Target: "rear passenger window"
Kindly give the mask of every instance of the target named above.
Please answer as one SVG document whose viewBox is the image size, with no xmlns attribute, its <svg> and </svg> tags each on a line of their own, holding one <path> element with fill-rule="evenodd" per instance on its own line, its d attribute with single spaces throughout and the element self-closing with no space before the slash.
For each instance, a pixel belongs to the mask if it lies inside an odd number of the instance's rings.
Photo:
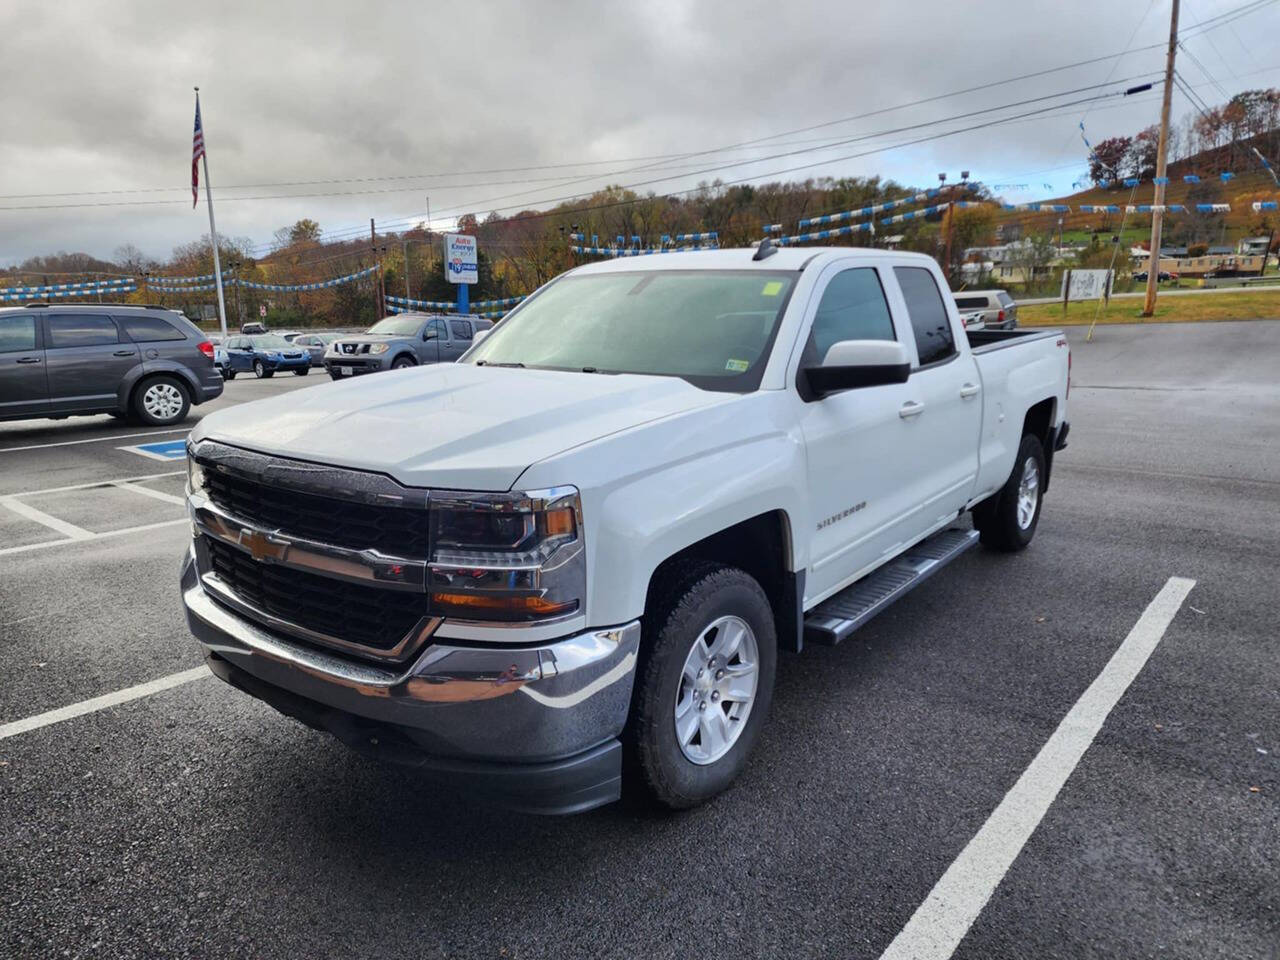
<svg viewBox="0 0 1280 960">
<path fill-rule="evenodd" d="M 928 269 L 915 267 L 894 267 L 895 273 L 904 297 L 914 334 L 921 366 L 947 359 L 956 352 L 949 317 L 941 294 L 932 274 Z"/>
<path fill-rule="evenodd" d="M 452 332 L 453 338 L 459 340 L 468 340 L 472 339 L 471 330 L 468 321 L 451 321 L 450 325 Z"/>
<path fill-rule="evenodd" d="M 0 316 L 0 353 L 35 350 L 35 316 L 31 314 L 21 315 L 12 315 Z"/>
<path fill-rule="evenodd" d="M 98 315 L 57 315 L 48 317 L 49 347 L 53 348 L 101 345 L 119 343 L 119 338 L 117 327 L 110 317 Z"/>
<path fill-rule="evenodd" d="M 127 334 L 136 342 L 147 342 L 181 340 L 185 340 L 185 335 L 164 319 L 156 316 L 141 315 L 118 318 L 118 322 L 122 325 Z"/>
<path fill-rule="evenodd" d="M 855 268 L 842 271 L 831 280 L 823 294 L 814 319 L 810 340 L 813 362 L 821 363 L 832 344 L 846 340 L 895 340 L 895 334 L 887 303 L 876 271 L 871 268 Z"/>
<path fill-rule="evenodd" d="M 957 308 L 966 310 L 973 309 L 982 309 L 988 307 L 988 302 L 985 296 L 974 296 L 970 297 L 955 297 Z"/>
</svg>

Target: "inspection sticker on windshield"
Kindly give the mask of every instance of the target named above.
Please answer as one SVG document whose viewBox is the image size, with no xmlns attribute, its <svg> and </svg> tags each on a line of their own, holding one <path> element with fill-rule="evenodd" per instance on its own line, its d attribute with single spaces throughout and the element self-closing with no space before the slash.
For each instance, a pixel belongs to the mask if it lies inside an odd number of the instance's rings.
<svg viewBox="0 0 1280 960">
<path fill-rule="evenodd" d="M 784 285 L 782 281 L 768 281 L 764 286 L 762 292 L 762 296 L 777 296 L 782 290 Z"/>
<path fill-rule="evenodd" d="M 725 368 L 727 371 L 738 372 L 743 372 L 747 370 L 749 366 L 749 361 L 738 359 L 729 359 L 726 363 Z"/>
</svg>

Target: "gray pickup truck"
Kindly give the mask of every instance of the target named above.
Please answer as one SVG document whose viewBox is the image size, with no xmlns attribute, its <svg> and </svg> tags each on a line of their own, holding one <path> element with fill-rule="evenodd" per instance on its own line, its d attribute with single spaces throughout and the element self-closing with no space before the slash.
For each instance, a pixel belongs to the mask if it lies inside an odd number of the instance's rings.
<svg viewBox="0 0 1280 960">
<path fill-rule="evenodd" d="M 492 327 L 492 322 L 481 318 L 457 316 L 444 316 L 410 312 L 384 318 L 363 334 L 340 338 L 330 343 L 324 355 L 323 363 L 331 378 L 336 380 L 357 375 L 426 364 L 455 361 L 472 346 L 477 332 Z"/>
</svg>

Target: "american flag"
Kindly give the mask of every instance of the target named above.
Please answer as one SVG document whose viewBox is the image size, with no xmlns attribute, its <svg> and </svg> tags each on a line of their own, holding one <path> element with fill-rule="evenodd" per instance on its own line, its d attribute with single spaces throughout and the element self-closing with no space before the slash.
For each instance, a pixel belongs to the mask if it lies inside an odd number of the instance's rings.
<svg viewBox="0 0 1280 960">
<path fill-rule="evenodd" d="M 193 149 L 191 175 L 192 179 L 193 210 L 198 202 L 199 172 L 199 161 L 204 157 L 205 153 L 198 94 L 196 100 L 193 140 Z"/>
</svg>

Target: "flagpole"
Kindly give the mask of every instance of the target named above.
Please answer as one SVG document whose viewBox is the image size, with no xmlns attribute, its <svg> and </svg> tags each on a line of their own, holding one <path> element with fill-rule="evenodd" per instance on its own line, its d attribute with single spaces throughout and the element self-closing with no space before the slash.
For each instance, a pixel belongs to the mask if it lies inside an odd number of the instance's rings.
<svg viewBox="0 0 1280 960">
<path fill-rule="evenodd" d="M 225 308 L 222 278 L 218 245 L 218 237 L 216 229 L 207 156 L 207 139 L 203 135 L 203 123 L 201 123 L 201 131 L 205 146 L 201 157 L 203 165 L 210 230 L 221 332 L 224 343 L 228 335 Z M 198 85 L 195 89 L 198 109 Z"/>
</svg>

